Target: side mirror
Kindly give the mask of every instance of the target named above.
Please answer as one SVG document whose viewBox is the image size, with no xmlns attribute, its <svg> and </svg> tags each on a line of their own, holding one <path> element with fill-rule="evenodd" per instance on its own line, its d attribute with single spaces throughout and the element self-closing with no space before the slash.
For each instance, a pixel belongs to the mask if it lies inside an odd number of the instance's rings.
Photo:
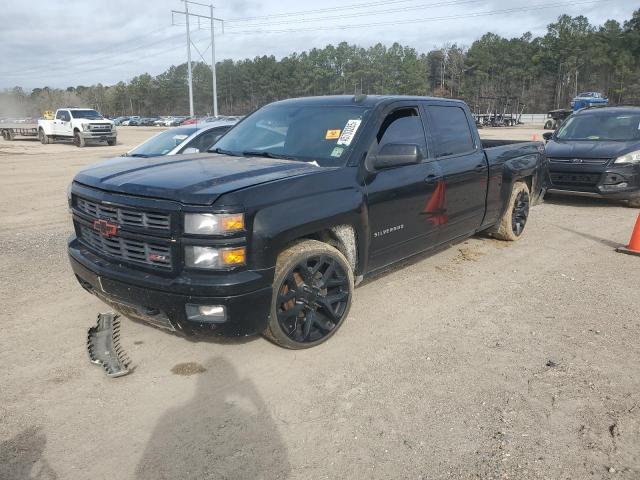
<svg viewBox="0 0 640 480">
<path fill-rule="evenodd" d="M 548 142 L 552 138 L 553 134 L 553 132 L 544 132 L 542 136 L 543 136 L 544 140 Z"/>
<path fill-rule="evenodd" d="M 200 153 L 200 150 L 197 148 L 193 147 L 189 147 L 182 151 L 182 154 L 191 154 Z"/>
<path fill-rule="evenodd" d="M 421 150 L 419 146 L 414 144 L 385 144 L 377 154 L 371 157 L 369 165 L 375 170 L 397 167 L 407 165 L 417 164 L 424 158 Z"/>
</svg>

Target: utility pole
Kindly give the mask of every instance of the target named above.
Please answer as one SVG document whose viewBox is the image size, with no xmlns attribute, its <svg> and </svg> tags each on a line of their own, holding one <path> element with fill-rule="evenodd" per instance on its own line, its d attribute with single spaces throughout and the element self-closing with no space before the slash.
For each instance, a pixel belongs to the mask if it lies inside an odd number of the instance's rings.
<svg viewBox="0 0 640 480">
<path fill-rule="evenodd" d="M 185 7 L 186 29 L 187 47 L 187 51 L 188 79 L 189 101 L 190 116 L 193 117 L 194 116 L 193 95 L 192 74 L 191 55 L 191 42 L 190 37 L 189 16 L 188 6 L 189 2 L 185 0 Z"/>
<path fill-rule="evenodd" d="M 172 14 L 180 14 L 185 15 L 186 21 L 188 68 L 189 96 L 190 106 L 190 115 L 194 116 L 193 101 L 192 70 L 191 65 L 191 47 L 192 43 L 190 38 L 189 23 L 189 18 L 192 16 L 198 18 L 198 24 L 200 18 L 210 20 L 211 40 L 212 93 L 213 99 L 212 98 L 213 115 L 218 116 L 217 88 L 216 73 L 215 44 L 215 28 L 214 30 L 215 21 L 221 22 L 224 33 L 224 20 L 214 17 L 214 8 L 212 3 L 208 5 L 189 0 L 182 0 L 185 4 L 185 11 L 178 11 L 172 10 Z M 199 5 L 210 9 L 210 16 L 202 15 L 189 12 L 189 4 Z M 203 61 L 206 62 L 195 44 L 193 44 Z"/>
<path fill-rule="evenodd" d="M 214 9 L 213 4 L 210 5 L 211 33 L 211 54 L 212 58 L 211 62 L 212 74 L 212 82 L 213 108 L 213 112 L 214 118 L 218 116 L 217 86 L 216 75 L 216 66 L 215 49 L 214 26 Z"/>
</svg>

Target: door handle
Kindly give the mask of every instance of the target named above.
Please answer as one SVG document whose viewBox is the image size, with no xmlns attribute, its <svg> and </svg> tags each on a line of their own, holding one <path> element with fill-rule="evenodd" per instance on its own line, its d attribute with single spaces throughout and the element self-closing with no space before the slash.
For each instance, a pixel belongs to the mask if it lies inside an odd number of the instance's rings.
<svg viewBox="0 0 640 480">
<path fill-rule="evenodd" d="M 430 174 L 425 178 L 425 182 L 429 184 L 434 183 L 440 178 L 440 177 L 434 174 Z"/>
<path fill-rule="evenodd" d="M 474 170 L 478 172 L 482 172 L 486 167 L 486 165 L 482 164 L 475 166 Z"/>
</svg>

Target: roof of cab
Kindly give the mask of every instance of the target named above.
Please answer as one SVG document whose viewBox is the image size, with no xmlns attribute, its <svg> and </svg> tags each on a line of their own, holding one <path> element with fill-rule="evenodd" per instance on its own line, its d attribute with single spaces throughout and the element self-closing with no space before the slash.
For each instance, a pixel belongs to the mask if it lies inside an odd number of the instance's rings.
<svg viewBox="0 0 640 480">
<path fill-rule="evenodd" d="M 465 104 L 462 100 L 432 97 L 394 95 L 330 95 L 326 96 L 302 97 L 288 99 L 274 102 L 270 105 L 284 105 L 335 106 L 357 106 L 372 107 L 397 101 L 419 101 L 432 100 L 445 101 L 453 103 Z"/>
<path fill-rule="evenodd" d="M 595 106 L 584 108 L 574 113 L 574 115 L 597 114 L 601 114 L 605 115 L 610 114 L 619 114 L 640 113 L 640 106 L 605 106 L 601 107 Z"/>
</svg>

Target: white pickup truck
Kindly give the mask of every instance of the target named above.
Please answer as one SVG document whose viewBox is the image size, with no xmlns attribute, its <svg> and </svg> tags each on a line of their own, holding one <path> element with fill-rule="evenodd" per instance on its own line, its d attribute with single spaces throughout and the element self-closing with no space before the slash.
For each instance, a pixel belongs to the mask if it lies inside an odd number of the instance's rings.
<svg viewBox="0 0 640 480">
<path fill-rule="evenodd" d="M 84 147 L 86 143 L 93 142 L 101 142 L 105 141 L 109 146 L 116 145 L 117 135 L 115 124 L 111 120 L 105 119 L 96 110 L 79 108 L 63 108 L 57 110 L 53 120 L 38 119 L 38 137 L 43 144 L 52 143 L 56 140 L 61 139 L 72 140 L 75 145 L 79 147 Z"/>
</svg>

